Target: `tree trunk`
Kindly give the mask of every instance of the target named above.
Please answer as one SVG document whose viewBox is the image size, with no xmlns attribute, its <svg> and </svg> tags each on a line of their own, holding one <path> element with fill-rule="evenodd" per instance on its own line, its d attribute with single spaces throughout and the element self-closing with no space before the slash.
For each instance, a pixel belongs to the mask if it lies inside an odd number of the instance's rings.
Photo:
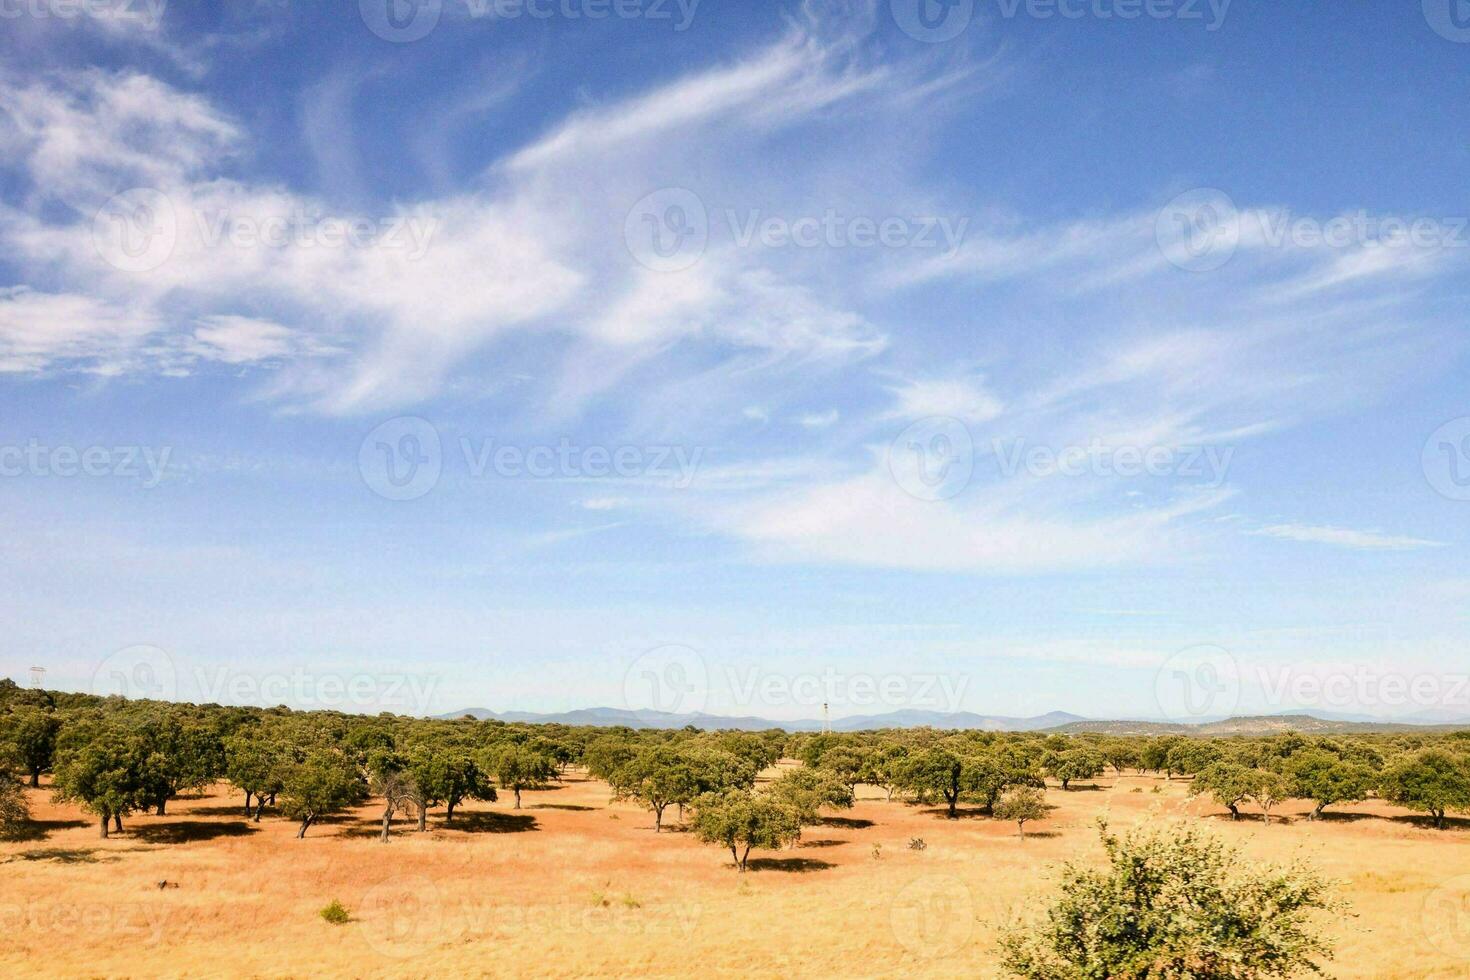
<svg viewBox="0 0 1470 980">
<path fill-rule="evenodd" d="M 747 844 L 740 858 L 740 870 L 742 873 L 746 871 L 748 855 L 751 847 Z"/>
<path fill-rule="evenodd" d="M 39 788 L 39 781 L 40 769 L 32 769 L 30 773 L 30 788 Z"/>
<path fill-rule="evenodd" d="M 306 832 L 312 821 L 312 817 L 308 816 L 303 819 L 297 835 L 297 839 L 301 839 L 305 837 Z"/>
<path fill-rule="evenodd" d="M 259 822 L 266 804 L 264 797 L 257 795 L 257 805 L 254 814 L 254 821 Z"/>
<path fill-rule="evenodd" d="M 1231 814 L 1232 821 L 1238 820 L 1240 816 L 1238 806 L 1235 804 L 1227 804 L 1228 808 Z"/>
<path fill-rule="evenodd" d="M 1317 804 L 1311 813 L 1309 819 L 1314 821 L 1318 819 L 1328 803 L 1323 802 Z"/>
<path fill-rule="evenodd" d="M 119 811 L 113 813 L 114 828 L 116 833 L 123 833 L 124 828 L 122 823 L 121 812 Z"/>
<path fill-rule="evenodd" d="M 157 803 L 156 810 L 156 816 L 162 816 L 166 815 L 166 798 L 160 798 Z"/>
<path fill-rule="evenodd" d="M 456 801 L 452 800 L 448 800 L 446 803 L 446 813 L 445 820 L 446 824 L 452 822 L 453 815 L 456 804 Z"/>
<path fill-rule="evenodd" d="M 1067 791 L 1069 788 L 1069 778 L 1063 778 L 1061 781 L 1062 790 Z"/>
<path fill-rule="evenodd" d="M 953 796 L 946 794 L 948 809 L 947 815 L 949 819 L 957 819 L 957 795 Z"/>
<path fill-rule="evenodd" d="M 244 814 L 248 819 L 251 815 L 251 808 L 250 804 L 252 796 L 252 792 L 246 789 L 245 794 Z"/>
<path fill-rule="evenodd" d="M 732 845 L 729 847 L 732 855 L 732 862 L 743 873 L 744 868 L 740 861 L 736 846 Z"/>
<path fill-rule="evenodd" d="M 100 835 L 103 840 L 109 838 L 109 821 L 110 815 L 105 809 L 100 812 Z"/>
<path fill-rule="evenodd" d="M 383 843 L 389 842 L 391 821 L 393 812 L 393 805 L 390 803 L 385 806 L 382 818 L 381 832 L 380 839 Z"/>
<path fill-rule="evenodd" d="M 515 799 L 514 809 L 521 809 L 521 790 L 517 787 L 514 791 Z"/>
<path fill-rule="evenodd" d="M 1025 838 L 1024 827 L 1024 821 L 1020 821 L 1022 822 L 1018 822 L 1019 835 L 1022 840 L 1026 839 Z"/>
<path fill-rule="evenodd" d="M 276 804 L 276 792 L 273 791 L 269 793 L 268 803 L 273 806 Z"/>
<path fill-rule="evenodd" d="M 1435 810 L 1430 812 L 1432 812 L 1434 816 L 1436 829 L 1442 830 L 1444 826 L 1445 815 L 1443 810 Z"/>
<path fill-rule="evenodd" d="M 655 820 L 655 832 L 659 833 L 661 829 L 661 825 L 662 815 L 664 808 L 663 806 L 654 806 Z"/>
<path fill-rule="evenodd" d="M 417 806 L 417 830 L 420 832 L 425 832 L 427 828 L 427 807 L 421 804 Z"/>
</svg>

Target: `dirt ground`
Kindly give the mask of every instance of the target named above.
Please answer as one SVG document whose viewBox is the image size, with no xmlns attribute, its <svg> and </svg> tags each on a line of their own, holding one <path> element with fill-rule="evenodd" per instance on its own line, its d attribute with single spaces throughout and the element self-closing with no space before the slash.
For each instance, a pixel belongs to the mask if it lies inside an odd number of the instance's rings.
<svg viewBox="0 0 1470 980">
<path fill-rule="evenodd" d="M 52 803 L 47 789 L 29 791 L 38 827 L 30 840 L 0 845 L 0 974 L 12 976 L 642 976 L 995 976 L 996 927 L 1040 907 L 1062 860 L 1100 861 L 1094 819 L 1106 812 L 1116 828 L 1187 817 L 1242 845 L 1250 859 L 1281 862 L 1301 857 L 1338 880 L 1353 913 L 1327 923 L 1339 950 L 1328 972 L 1345 978 L 1470 978 L 1470 823 L 1439 832 L 1378 803 L 1349 806 L 1319 822 L 1303 820 L 1303 807 L 1284 807 L 1268 826 L 1257 817 L 1235 823 L 1205 801 L 1190 801 L 1184 783 L 1134 775 L 1047 795 L 1055 809 L 1020 841 L 1015 827 L 969 813 L 952 822 L 933 809 L 891 803 L 864 786 L 856 808 L 807 831 L 790 851 L 753 854 L 749 873 L 737 874 L 726 853 L 678 831 L 654 835 L 651 814 L 629 804 L 611 804 L 606 786 L 574 773 L 555 789 L 527 794 L 518 812 L 507 794 L 495 804 L 469 804 L 448 827 L 436 811 L 424 835 L 402 821 L 386 846 L 375 838 L 378 815 L 372 805 L 294 838 L 294 824 L 269 814 L 257 825 L 241 816 L 242 797 L 227 788 L 173 802 L 167 817 L 133 815 L 123 835 L 103 842 L 88 815 Z M 333 898 L 350 910 L 351 922 L 331 926 L 317 914 Z"/>
</svg>

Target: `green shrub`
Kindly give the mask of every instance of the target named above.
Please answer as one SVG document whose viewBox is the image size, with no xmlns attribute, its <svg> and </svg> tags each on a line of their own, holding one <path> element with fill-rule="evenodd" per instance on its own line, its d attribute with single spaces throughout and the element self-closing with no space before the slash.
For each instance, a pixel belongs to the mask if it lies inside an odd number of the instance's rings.
<svg viewBox="0 0 1470 980">
<path fill-rule="evenodd" d="M 1109 833 L 1105 822 L 1100 821 L 1102 843 L 1109 861 L 1101 870 L 1078 862 L 1063 867 L 1061 890 L 1041 921 L 1007 931 L 1000 940 L 1001 964 L 1007 975 L 1034 980 L 1082 980 L 1105 977 L 1192 978 L 1196 980 L 1246 980 L 1322 971 L 1319 961 L 1331 956 L 1332 944 L 1319 932 L 1324 916 L 1344 909 L 1330 894 L 1330 885 L 1305 866 L 1261 867 L 1245 865 L 1234 850 L 1195 829 L 1140 831 L 1121 837 Z"/>
<path fill-rule="evenodd" d="M 347 909 L 337 899 L 333 899 L 330 903 L 319 911 L 321 918 L 327 922 L 336 925 L 344 924 L 350 921 L 350 915 Z"/>
</svg>

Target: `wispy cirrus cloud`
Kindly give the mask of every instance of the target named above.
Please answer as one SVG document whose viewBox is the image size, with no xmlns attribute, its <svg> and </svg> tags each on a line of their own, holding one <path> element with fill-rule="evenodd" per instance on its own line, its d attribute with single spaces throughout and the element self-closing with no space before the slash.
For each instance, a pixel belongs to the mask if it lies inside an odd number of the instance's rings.
<svg viewBox="0 0 1470 980">
<path fill-rule="evenodd" d="M 1307 543 L 1321 544 L 1358 550 L 1375 551 L 1406 551 L 1446 546 L 1444 542 L 1399 535 L 1329 526 L 1294 524 L 1277 524 L 1258 528 L 1248 533 L 1260 536 Z"/>
</svg>

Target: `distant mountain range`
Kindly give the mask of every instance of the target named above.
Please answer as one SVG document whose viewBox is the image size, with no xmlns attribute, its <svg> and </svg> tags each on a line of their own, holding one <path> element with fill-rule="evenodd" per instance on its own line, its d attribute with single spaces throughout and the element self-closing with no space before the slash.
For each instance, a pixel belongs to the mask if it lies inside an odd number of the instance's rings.
<svg viewBox="0 0 1470 980">
<path fill-rule="evenodd" d="M 1061 733 L 1095 732 L 1118 735 L 1152 735 L 1179 734 L 1200 736 L 1265 735 L 1291 731 L 1307 734 L 1321 734 L 1418 730 L 1429 728 L 1470 728 L 1470 721 L 1435 722 L 1386 721 L 1377 719 L 1351 720 L 1319 716 L 1313 713 L 1300 712 L 1257 716 L 1243 716 L 1204 721 L 1193 724 L 1170 722 L 1127 720 L 1083 720 L 1058 727 L 1055 731 Z"/>
<path fill-rule="evenodd" d="M 1360 715 L 1321 712 L 1290 712 L 1268 715 L 1205 719 L 1193 724 L 1152 720 L 1098 720 L 1059 711 L 1026 717 L 905 709 L 882 714 L 845 717 L 831 720 L 830 729 L 841 732 L 922 727 L 941 729 L 1003 731 L 1105 732 L 1116 734 L 1188 734 L 1205 735 L 1262 734 L 1290 730 L 1312 733 L 1397 730 L 1430 727 L 1470 727 L 1470 719 L 1428 711 L 1389 720 Z M 448 720 L 465 716 L 509 722 L 550 723 L 583 726 L 672 729 L 690 726 L 697 728 L 756 731 L 776 728 L 794 732 L 821 731 L 824 723 L 815 719 L 779 721 L 753 716 L 725 716 L 702 713 L 674 713 L 598 707 L 551 713 L 513 711 L 497 712 L 482 708 L 470 708 L 437 716 Z"/>
<path fill-rule="evenodd" d="M 483 708 L 470 708 L 437 716 L 449 719 L 467 716 L 511 722 L 668 729 L 690 726 L 703 729 L 726 729 L 756 731 L 779 728 L 789 731 L 821 731 L 824 723 L 815 719 L 780 721 L 751 716 L 724 716 L 701 713 L 672 713 L 599 707 L 552 713 L 540 713 L 513 711 L 496 712 Z M 833 731 L 851 731 L 930 726 L 935 728 L 1001 731 L 1029 731 L 1053 728 L 1087 720 L 1062 711 L 1031 717 L 987 716 L 966 712 L 949 713 L 907 709 L 883 714 L 846 717 L 832 720 L 830 726 Z"/>
</svg>

